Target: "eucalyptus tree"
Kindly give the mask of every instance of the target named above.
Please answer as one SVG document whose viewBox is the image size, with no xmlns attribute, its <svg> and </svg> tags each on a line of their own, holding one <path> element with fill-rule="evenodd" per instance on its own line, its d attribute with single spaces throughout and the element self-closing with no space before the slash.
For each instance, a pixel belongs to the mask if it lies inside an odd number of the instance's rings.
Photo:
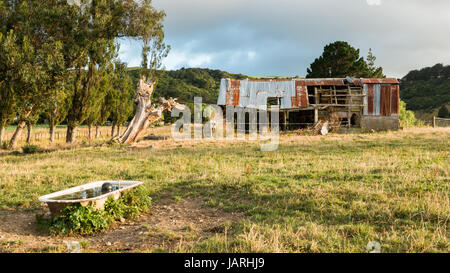
<svg viewBox="0 0 450 273">
<path fill-rule="evenodd" d="M 7 35 L 3 48 L 9 61 L 7 64 L 9 73 L 13 74 L 9 78 L 9 83 L 13 91 L 13 95 L 16 102 L 15 106 L 15 110 L 17 114 L 18 124 L 9 144 L 10 148 L 15 148 L 25 126 L 27 121 L 37 112 L 44 102 L 49 90 L 45 88 L 51 81 L 50 76 L 53 70 L 59 70 L 64 58 L 60 52 L 61 45 L 58 43 L 46 43 L 38 47 L 34 45 L 31 39 L 26 36 L 20 38 L 11 30 Z"/>
<path fill-rule="evenodd" d="M 5 41 L 5 36 L 0 32 L 0 145 L 2 145 L 5 138 L 5 134 L 6 128 L 15 117 L 15 99 L 13 90 L 11 84 L 10 80 L 11 76 L 11 72 L 8 68 L 6 55 L 5 48 L 3 44 Z"/>
<path fill-rule="evenodd" d="M 84 113 L 86 116 L 85 122 L 88 126 L 88 137 L 90 141 L 92 138 L 92 127 L 102 123 L 104 117 L 102 114 L 102 109 L 106 103 L 106 99 L 107 95 L 111 92 L 112 86 L 110 73 L 111 69 L 102 68 L 98 70 L 98 75 L 92 88 L 92 94 L 86 106 L 87 111 Z"/>
<path fill-rule="evenodd" d="M 72 87 L 70 83 L 61 82 L 52 89 L 44 108 L 43 112 L 43 116 L 48 119 L 49 127 L 49 138 L 50 142 L 54 142 L 56 129 L 56 126 L 63 122 L 67 115 L 70 102 L 71 87 Z"/>
<path fill-rule="evenodd" d="M 66 34 L 65 40 L 72 40 L 73 45 L 70 51 L 70 56 L 77 56 L 72 63 L 73 68 L 76 73 L 73 96 L 67 119 L 68 123 L 66 139 L 66 142 L 74 142 L 77 128 L 87 117 L 89 102 L 93 93 L 93 89 L 95 78 L 99 76 L 98 67 L 102 65 L 107 57 L 115 50 L 110 44 L 116 39 L 122 37 L 131 37 L 139 35 L 139 29 L 146 27 L 137 22 L 136 15 L 142 7 L 141 1 L 126 0 L 122 1 L 110 0 L 82 0 L 73 2 L 71 8 L 73 13 L 71 19 L 75 27 L 71 29 Z"/>
<path fill-rule="evenodd" d="M 31 120 L 34 115 L 39 112 L 48 95 L 52 85 L 64 70 L 64 57 L 62 53 L 62 43 L 52 38 L 46 30 L 45 26 L 42 24 L 42 20 L 45 16 L 45 5 L 48 3 L 35 0 L 8 0 L 0 3 L 2 24 L 0 28 L 2 35 L 2 46 L 1 53 L 3 61 L 1 69 L 6 71 L 7 85 L 12 94 L 18 124 L 13 136 L 9 144 L 10 148 L 15 148 L 25 126 L 27 122 Z"/>
<path fill-rule="evenodd" d="M 112 79 L 113 88 L 110 89 L 110 92 L 107 96 L 105 105 L 107 106 L 110 112 L 110 119 L 112 123 L 112 132 L 111 136 L 114 137 L 120 135 L 120 126 L 124 124 L 128 119 L 132 113 L 133 109 L 133 100 L 134 90 L 132 80 L 126 70 L 126 64 L 121 62 L 117 60 L 114 66 L 114 71 Z M 117 132 L 115 132 L 114 128 L 117 128 Z"/>
</svg>

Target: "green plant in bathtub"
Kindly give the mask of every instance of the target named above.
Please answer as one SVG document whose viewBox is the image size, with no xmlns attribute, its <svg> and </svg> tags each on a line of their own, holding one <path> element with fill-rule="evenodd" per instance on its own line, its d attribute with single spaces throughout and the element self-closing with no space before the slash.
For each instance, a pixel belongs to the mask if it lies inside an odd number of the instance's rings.
<svg viewBox="0 0 450 273">
<path fill-rule="evenodd" d="M 44 228 L 54 235 L 63 234 L 75 234 L 88 235 L 104 231 L 115 222 L 123 219 L 137 218 L 140 214 L 149 210 L 151 206 L 151 199 L 149 196 L 149 191 L 144 187 L 139 187 L 132 191 L 124 192 L 118 200 L 115 200 L 111 197 L 106 201 L 104 210 L 96 210 L 92 207 L 88 206 L 84 207 L 80 205 L 76 205 L 67 207 L 63 210 L 63 214 L 50 219 L 46 219 L 41 215 L 36 215 L 36 223 L 41 230 Z"/>
<path fill-rule="evenodd" d="M 71 233 L 84 235 L 96 233 L 104 230 L 112 223 L 112 219 L 106 211 L 96 210 L 92 207 L 88 206 L 75 205 L 66 208 L 63 210 L 63 214 L 52 219 L 50 226 L 50 234 L 67 234 Z"/>
</svg>

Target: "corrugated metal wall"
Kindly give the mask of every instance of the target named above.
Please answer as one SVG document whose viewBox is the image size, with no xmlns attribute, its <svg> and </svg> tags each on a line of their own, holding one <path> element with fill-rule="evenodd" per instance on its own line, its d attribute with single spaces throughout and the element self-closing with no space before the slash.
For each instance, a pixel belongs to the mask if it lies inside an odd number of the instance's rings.
<svg viewBox="0 0 450 273">
<path fill-rule="evenodd" d="M 364 113 L 365 115 L 384 116 L 390 116 L 393 114 L 398 114 L 399 108 L 399 85 L 371 84 L 365 84 L 364 89 L 367 93 L 367 109 L 365 106 Z"/>
</svg>

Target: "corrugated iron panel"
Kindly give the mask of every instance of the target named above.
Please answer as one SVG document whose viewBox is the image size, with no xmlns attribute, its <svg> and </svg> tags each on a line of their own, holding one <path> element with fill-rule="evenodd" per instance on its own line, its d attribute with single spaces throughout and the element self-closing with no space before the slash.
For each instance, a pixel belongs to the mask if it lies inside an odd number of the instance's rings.
<svg viewBox="0 0 450 273">
<path fill-rule="evenodd" d="M 308 95 L 307 86 L 303 85 L 304 82 L 296 81 L 295 82 L 295 88 L 296 92 L 295 93 L 295 97 L 292 97 L 291 100 L 294 98 L 295 103 L 292 103 L 292 107 L 295 108 L 307 108 L 308 106 Z"/>
<path fill-rule="evenodd" d="M 374 105 L 373 103 L 374 110 L 373 115 L 379 116 L 380 114 L 380 105 L 381 89 L 381 85 L 379 84 L 375 84 L 374 87 Z"/>
<path fill-rule="evenodd" d="M 368 115 L 368 86 L 369 85 L 365 84 L 363 86 L 363 96 L 364 94 L 363 103 L 364 107 L 363 110 L 363 115 Z"/>
<path fill-rule="evenodd" d="M 237 106 L 239 105 L 240 85 L 240 80 L 229 80 L 229 86 L 228 91 L 226 94 L 226 105 L 231 106 Z"/>
<path fill-rule="evenodd" d="M 381 87 L 380 106 L 380 115 L 383 116 L 390 116 L 391 114 L 391 86 L 389 85 L 382 85 Z"/>
<path fill-rule="evenodd" d="M 307 86 L 342 86 L 347 85 L 344 83 L 344 79 L 325 78 L 323 79 L 296 79 L 296 84 L 299 83 L 300 85 Z"/>
<path fill-rule="evenodd" d="M 391 98 L 391 114 L 399 114 L 399 99 L 400 101 L 399 94 L 399 85 L 392 85 L 391 88 L 392 95 Z"/>
<path fill-rule="evenodd" d="M 373 115 L 374 113 L 374 85 L 370 84 L 368 85 L 367 86 L 367 91 L 368 109 L 368 115 Z"/>
<path fill-rule="evenodd" d="M 229 84 L 229 80 L 227 79 L 221 79 L 220 87 L 219 92 L 217 103 L 217 105 L 226 105 L 226 96 Z"/>
<path fill-rule="evenodd" d="M 399 84 L 399 82 L 397 79 L 393 78 L 363 78 L 359 80 L 361 80 L 363 84 Z"/>
</svg>

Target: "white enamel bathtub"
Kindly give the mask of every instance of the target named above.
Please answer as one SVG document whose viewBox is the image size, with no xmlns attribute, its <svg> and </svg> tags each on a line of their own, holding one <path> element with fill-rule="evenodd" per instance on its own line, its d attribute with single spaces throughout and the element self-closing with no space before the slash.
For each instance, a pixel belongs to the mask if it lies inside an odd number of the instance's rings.
<svg viewBox="0 0 450 273">
<path fill-rule="evenodd" d="M 143 182 L 135 181 L 98 181 L 56 192 L 39 197 L 39 201 L 47 203 L 48 206 L 53 217 L 61 214 L 61 210 L 68 206 L 76 204 L 80 204 L 83 206 L 92 206 L 96 209 L 104 209 L 104 205 L 107 199 L 111 196 L 116 200 L 121 196 L 121 192 L 137 187 L 143 184 Z M 86 195 L 86 192 L 90 191 L 94 192 L 101 188 L 104 183 L 110 183 L 116 189 L 110 192 L 103 194 L 99 193 L 93 197 L 85 196 L 77 198 L 80 195 Z M 74 198 L 69 198 L 74 195 Z"/>
</svg>

